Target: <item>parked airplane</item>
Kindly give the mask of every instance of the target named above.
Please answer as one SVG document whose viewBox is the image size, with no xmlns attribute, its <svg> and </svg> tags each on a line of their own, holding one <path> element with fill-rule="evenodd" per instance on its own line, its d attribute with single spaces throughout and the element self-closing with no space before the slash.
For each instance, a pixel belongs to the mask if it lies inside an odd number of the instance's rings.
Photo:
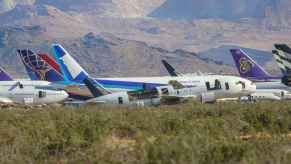
<svg viewBox="0 0 291 164">
<path fill-rule="evenodd" d="M 96 103 L 116 105 L 124 105 L 147 106 L 155 106 L 163 104 L 175 104 L 181 102 L 185 99 L 190 98 L 198 98 L 197 92 L 197 88 L 193 87 L 192 88 L 176 87 L 170 84 L 167 86 L 162 86 L 147 90 L 127 91 L 123 91 L 119 92 L 111 93 L 105 89 L 99 84 L 94 80 L 89 78 L 85 78 L 84 82 L 88 87 L 95 98 L 87 101 L 87 103 Z M 213 93 L 209 99 L 210 94 L 206 95 L 208 99 L 204 102 L 211 102 L 215 100 L 214 94 Z"/>
<path fill-rule="evenodd" d="M 249 79 L 255 82 L 257 87 L 257 91 L 251 95 L 255 99 L 269 99 L 273 100 L 286 99 L 290 99 L 291 95 L 290 91 L 291 89 L 289 87 L 282 83 L 282 80 L 283 76 L 279 77 L 272 76 L 270 75 L 259 65 L 250 57 L 240 49 L 232 49 L 230 51 L 234 59 L 237 68 L 240 75 L 245 78 Z"/>
<path fill-rule="evenodd" d="M 13 80 L 10 75 L 5 72 L 1 67 L 0 70 L 0 103 L 5 103 L 25 104 L 32 104 L 30 105 L 46 104 L 55 103 L 63 101 L 68 97 L 68 95 L 65 91 L 59 90 L 54 90 L 50 88 L 50 83 L 45 81 L 41 81 L 19 80 Z"/>
<path fill-rule="evenodd" d="M 253 93 L 248 96 L 244 97 L 241 97 L 241 100 L 248 100 L 246 101 L 253 100 L 263 99 L 266 100 L 281 100 L 283 96 L 286 100 L 287 99 L 291 98 L 291 94 L 290 96 L 287 91 L 275 89 L 259 89 L 255 92 Z M 163 63 L 165 67 L 167 66 L 168 68 L 172 67 L 170 68 L 172 69 L 167 69 L 170 74 L 169 70 L 170 71 L 171 71 L 175 70 L 176 73 L 177 71 L 166 61 L 164 59 Z M 222 101 L 235 101 L 239 100 L 238 98 L 234 99 L 224 98 L 219 100 Z M 180 73 L 178 73 L 181 75 L 184 75 Z"/>
</svg>

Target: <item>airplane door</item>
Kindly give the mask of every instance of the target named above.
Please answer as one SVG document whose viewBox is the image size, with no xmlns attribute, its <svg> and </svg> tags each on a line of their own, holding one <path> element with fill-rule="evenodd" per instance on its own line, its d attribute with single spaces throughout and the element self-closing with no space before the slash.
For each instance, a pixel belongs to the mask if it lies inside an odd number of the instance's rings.
<svg viewBox="0 0 291 164">
<path fill-rule="evenodd" d="M 41 98 L 45 98 L 46 96 L 46 92 L 42 91 L 39 91 L 38 93 L 38 97 Z"/>
</svg>

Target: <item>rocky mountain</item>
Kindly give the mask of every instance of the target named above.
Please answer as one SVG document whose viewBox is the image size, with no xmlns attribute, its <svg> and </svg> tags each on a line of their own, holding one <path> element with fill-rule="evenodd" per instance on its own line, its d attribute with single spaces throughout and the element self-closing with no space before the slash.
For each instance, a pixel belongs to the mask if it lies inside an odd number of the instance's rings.
<svg viewBox="0 0 291 164">
<path fill-rule="evenodd" d="M 167 59 L 182 72 L 193 72 L 200 70 L 207 72 L 218 72 L 222 70 L 226 72 L 234 72 L 228 53 L 228 45 L 253 49 L 254 57 L 267 56 L 262 63 L 272 69 L 276 66 L 267 52 L 271 51 L 274 43 L 291 43 L 291 28 L 277 24 L 276 18 L 281 17 L 280 21 L 289 24 L 284 18 L 290 14 L 286 7 L 291 3 L 285 0 L 273 1 L 277 3 L 266 3 L 270 1 L 255 0 L 251 2 L 247 0 L 235 1 L 221 0 L 222 4 L 228 5 L 230 10 L 224 9 L 220 13 L 218 0 L 206 0 L 200 3 L 188 0 L 178 3 L 173 0 L 89 0 L 82 1 L 76 0 L 38 0 L 34 1 L 24 0 L 6 0 L 5 4 L 12 4 L 9 10 L 0 14 L 0 51 L 1 65 L 18 76 L 23 74 L 23 66 L 15 66 L 15 52 L 17 48 L 31 48 L 35 50 L 50 51 L 49 46 L 55 42 L 61 42 L 74 55 L 79 58 L 80 62 L 92 73 L 103 76 L 114 75 L 126 76 L 141 75 L 151 75 L 166 74 L 160 63 L 160 59 Z M 172 11 L 174 17 L 170 16 L 161 17 L 154 14 L 160 11 Z M 194 13 L 197 17 L 177 16 L 187 13 L 187 8 L 191 9 L 190 15 Z M 195 8 L 206 8 L 207 10 L 192 11 L 193 3 Z M 256 19 L 239 19 L 248 16 Z M 207 17 L 203 17 L 204 13 L 209 13 Z M 230 11 L 232 18 L 226 13 Z M 274 10 L 277 5 L 280 10 Z M 154 19 L 148 18 L 150 16 L 156 17 Z M 248 8 L 251 3 L 253 7 Z M 212 18 L 210 19 L 199 19 L 201 18 Z M 208 5 L 212 4 L 212 8 Z M 3 0 L 0 3 L 4 4 Z"/>
<path fill-rule="evenodd" d="M 101 76 L 143 76 L 167 74 L 161 63 L 161 59 L 166 59 L 174 65 L 182 72 L 195 72 L 199 70 L 206 72 L 217 72 L 220 70 L 224 70 L 227 72 L 233 72 L 232 68 L 228 66 L 215 63 L 214 61 L 204 60 L 195 53 L 182 50 L 177 50 L 173 51 L 151 46 L 143 42 L 119 38 L 111 34 L 105 33 L 97 34 L 89 33 L 79 39 L 69 39 L 61 41 L 60 42 L 88 71 L 94 75 Z M 41 38 L 43 31 L 41 27 L 35 26 L 37 27 L 9 28 L 4 28 L 0 29 L 0 50 L 1 58 L 0 65 L 4 65 L 9 71 L 18 76 L 25 73 L 23 67 L 16 53 L 17 48 L 29 48 L 37 52 L 43 51 L 50 52 L 50 48 L 51 42 L 47 42 Z"/>
<path fill-rule="evenodd" d="M 150 16 L 158 18 L 169 19 L 186 19 L 190 20 L 195 19 L 214 19 L 235 20 L 243 18 L 255 18 L 260 19 L 264 18 L 285 19 L 290 19 L 287 17 L 291 15 L 289 9 L 291 5 L 290 0 L 206 0 L 202 1 L 196 0 L 183 0 L 182 4 L 180 0 L 167 0 L 164 4 L 150 14 Z"/>
<path fill-rule="evenodd" d="M 0 13 L 11 10 L 18 5 L 48 5 L 53 6 L 63 11 L 68 12 L 86 13 L 102 16 L 130 18 L 139 18 L 148 16 L 157 18 L 184 19 L 189 19 L 187 20 L 206 18 L 216 19 L 235 20 L 243 18 L 270 18 L 278 20 L 287 19 L 290 14 L 290 10 L 291 2 L 288 0 L 206 0 L 202 1 L 196 0 L 183 0 L 182 2 L 179 0 L 110 0 L 61 0 L 0 0 Z"/>
<path fill-rule="evenodd" d="M 87 13 L 102 16 L 119 17 L 132 18 L 141 17 L 145 17 L 164 2 L 166 0 L 107 0 L 0 0 L 0 13 L 6 12 L 11 10 L 18 5 L 48 5 L 53 6 L 63 11 L 68 12 Z"/>
</svg>

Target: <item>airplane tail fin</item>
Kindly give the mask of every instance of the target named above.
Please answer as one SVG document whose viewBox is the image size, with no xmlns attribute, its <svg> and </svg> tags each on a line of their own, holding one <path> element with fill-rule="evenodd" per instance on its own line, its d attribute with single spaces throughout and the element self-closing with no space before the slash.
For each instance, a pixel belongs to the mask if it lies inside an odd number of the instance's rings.
<svg viewBox="0 0 291 164">
<path fill-rule="evenodd" d="M 64 80 L 66 81 L 70 81 L 74 82 L 81 83 L 87 78 L 88 78 L 88 74 L 79 64 L 61 45 L 57 44 L 53 44 L 52 47 L 54 56 L 56 60 L 60 66 L 62 72 L 64 76 Z"/>
<path fill-rule="evenodd" d="M 280 67 L 281 68 L 280 64 L 283 65 L 285 73 L 284 75 L 291 74 L 291 49 L 288 45 L 284 44 L 276 44 L 274 45 L 276 49 L 276 50 L 272 51 L 274 52 L 274 56 L 275 58 Z M 278 58 L 279 60 L 278 62 L 277 60 Z M 283 63 L 281 64 L 280 62 L 281 62 Z"/>
<path fill-rule="evenodd" d="M 267 79 L 272 77 L 259 65 L 250 57 L 244 52 L 240 49 L 231 49 L 230 51 L 232 55 L 239 73 L 241 77 L 247 78 L 250 79 L 259 79 L 257 80 L 263 79 Z"/>
<path fill-rule="evenodd" d="M 0 67 L 0 81 L 12 81 L 13 79 L 12 78 L 4 69 Z"/>
<path fill-rule="evenodd" d="M 272 53 L 275 60 L 281 71 L 283 75 L 287 75 L 288 71 L 286 70 L 288 70 L 287 66 L 284 66 L 289 63 L 286 63 L 285 59 L 287 59 L 285 55 L 282 51 L 277 50 L 273 50 Z M 289 64 L 290 65 L 291 67 L 291 64 Z"/>
<path fill-rule="evenodd" d="M 41 58 L 40 55 L 47 56 L 49 55 L 45 54 L 41 54 L 39 55 L 28 49 L 24 49 L 26 50 L 19 50 L 17 51 L 24 65 L 31 80 L 43 80 L 52 82 L 56 82 L 63 81 L 63 77 L 61 73 L 56 69 L 54 67 L 51 63 L 48 63 Z"/>
<path fill-rule="evenodd" d="M 109 94 L 110 94 L 110 92 L 106 90 L 103 86 L 94 80 L 88 77 L 84 79 L 83 82 L 87 87 L 91 93 L 95 98 L 98 97 L 103 96 Z"/>
<path fill-rule="evenodd" d="M 168 72 L 171 76 L 176 77 L 180 75 L 178 74 L 180 73 L 176 72 L 175 68 L 170 65 L 166 60 L 162 60 L 162 62 L 164 66 L 167 70 Z"/>
</svg>

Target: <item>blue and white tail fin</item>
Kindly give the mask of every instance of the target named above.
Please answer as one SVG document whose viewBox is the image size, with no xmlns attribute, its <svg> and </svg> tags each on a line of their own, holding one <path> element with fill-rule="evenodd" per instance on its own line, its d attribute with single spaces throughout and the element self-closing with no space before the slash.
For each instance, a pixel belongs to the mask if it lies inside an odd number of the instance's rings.
<svg viewBox="0 0 291 164">
<path fill-rule="evenodd" d="M 64 80 L 70 82 L 83 83 L 83 82 L 88 76 L 88 74 L 79 64 L 63 47 L 59 44 L 53 44 L 52 47 L 53 53 L 56 61 L 57 61 L 61 68 L 61 70 L 64 76 Z"/>
<path fill-rule="evenodd" d="M 48 63 L 42 59 L 39 55 L 28 49 L 23 49 L 25 50 L 17 50 L 18 53 L 22 61 L 31 80 L 43 80 L 51 82 L 58 82 L 63 81 L 63 77 L 61 73 L 58 71 L 54 65 L 49 65 L 52 63 Z M 41 54 L 44 55 L 49 56 L 46 54 Z"/>
<path fill-rule="evenodd" d="M 275 77 L 270 76 L 260 65 L 256 63 L 253 59 L 240 49 L 231 49 L 230 51 L 232 55 L 239 73 L 241 77 L 242 77 L 255 80 L 265 80 L 272 79 Z"/>
<path fill-rule="evenodd" d="M 7 73 L 6 72 L 3 68 L 0 67 L 0 81 L 12 81 L 13 80 L 11 76 Z"/>
</svg>

